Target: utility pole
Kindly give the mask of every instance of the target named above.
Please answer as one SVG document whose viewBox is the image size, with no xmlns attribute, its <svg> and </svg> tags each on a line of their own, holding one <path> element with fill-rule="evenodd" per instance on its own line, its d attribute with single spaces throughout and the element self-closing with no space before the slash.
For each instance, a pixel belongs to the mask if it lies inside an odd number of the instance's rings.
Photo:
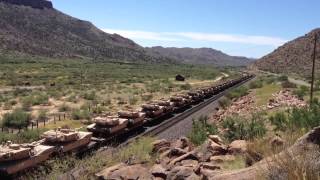
<svg viewBox="0 0 320 180">
<path fill-rule="evenodd" d="M 312 105 L 313 101 L 313 92 L 314 88 L 313 90 L 314 86 L 315 66 L 316 53 L 317 39 L 317 33 L 315 33 L 314 40 L 314 46 L 312 60 L 313 61 L 312 64 L 312 78 L 311 82 L 310 97 L 310 105 Z"/>
</svg>

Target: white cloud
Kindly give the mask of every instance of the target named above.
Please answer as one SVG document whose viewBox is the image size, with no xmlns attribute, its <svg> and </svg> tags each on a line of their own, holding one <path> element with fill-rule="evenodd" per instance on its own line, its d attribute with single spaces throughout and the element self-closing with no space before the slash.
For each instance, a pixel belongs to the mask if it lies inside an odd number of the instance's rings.
<svg viewBox="0 0 320 180">
<path fill-rule="evenodd" d="M 148 40 L 165 41 L 180 41 L 180 39 L 172 38 L 163 34 L 164 33 L 150 32 L 145 31 L 129 30 L 125 30 L 107 29 L 101 29 L 104 31 L 108 33 L 115 33 L 123 36 L 128 38 L 135 39 L 144 39 Z"/>
<path fill-rule="evenodd" d="M 102 29 L 108 33 L 116 33 L 128 38 L 136 40 L 139 39 L 147 40 L 166 41 L 186 41 L 209 42 L 219 42 L 240 43 L 244 44 L 263 45 L 267 45 L 276 47 L 284 44 L 287 40 L 281 38 L 265 36 L 240 35 L 231 34 L 209 33 L 187 32 L 176 32 L 172 33 L 168 32 L 151 32 L 147 31 L 127 30 L 106 29 Z"/>
</svg>

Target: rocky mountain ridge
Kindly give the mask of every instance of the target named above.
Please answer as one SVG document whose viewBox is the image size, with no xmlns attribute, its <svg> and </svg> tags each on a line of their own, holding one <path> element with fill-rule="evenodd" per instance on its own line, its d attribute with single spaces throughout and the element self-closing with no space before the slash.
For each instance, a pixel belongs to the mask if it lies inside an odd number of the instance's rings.
<svg viewBox="0 0 320 180">
<path fill-rule="evenodd" d="M 0 0 L 0 2 L 4 2 L 6 3 L 18 5 L 29 6 L 33 8 L 42 9 L 46 8 L 49 9 L 53 9 L 53 6 L 51 1 L 45 0 Z"/>
<path fill-rule="evenodd" d="M 281 46 L 269 54 L 256 61 L 254 65 L 260 69 L 266 71 L 277 73 L 291 74 L 294 73 L 302 76 L 307 78 L 311 76 L 312 56 L 313 55 L 314 41 L 315 34 L 317 34 L 318 42 L 317 49 L 316 47 L 317 52 L 316 59 L 316 69 L 320 69 L 320 28 L 313 30 L 305 35 L 288 42 L 282 46 Z"/>
<path fill-rule="evenodd" d="M 210 48 L 176 48 L 174 47 L 166 48 L 159 46 L 155 46 L 157 47 L 146 48 L 146 49 L 151 55 L 156 56 L 164 56 L 169 58 L 174 59 L 183 63 L 192 64 L 209 64 L 219 66 L 245 66 L 254 61 L 254 59 L 246 58 L 247 57 L 231 56 L 226 54 L 220 51 Z"/>
</svg>

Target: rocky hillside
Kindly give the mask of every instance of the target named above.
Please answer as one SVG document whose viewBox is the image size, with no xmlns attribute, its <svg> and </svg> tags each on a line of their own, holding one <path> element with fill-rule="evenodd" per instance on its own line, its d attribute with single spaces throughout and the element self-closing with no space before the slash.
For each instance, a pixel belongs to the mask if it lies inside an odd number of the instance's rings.
<svg viewBox="0 0 320 180">
<path fill-rule="evenodd" d="M 114 59 L 126 61 L 144 61 L 151 62 L 168 61 L 161 57 L 155 58 L 146 54 L 145 50 L 134 42 L 117 34 L 109 34 L 102 31 L 89 22 L 77 19 L 67 15 L 53 8 L 51 2 L 44 0 L 0 0 L 0 51 L 5 52 L 10 51 L 28 54 L 49 57 L 84 57 L 110 59 Z"/>
<path fill-rule="evenodd" d="M 196 64 L 209 64 L 219 66 L 243 66 L 247 65 L 254 60 L 244 57 L 231 56 L 217 50 L 209 48 L 166 48 L 158 46 L 157 47 L 147 48 L 146 48 L 149 53 L 154 56 L 160 57 L 163 56 L 176 60 L 183 63 Z"/>
<path fill-rule="evenodd" d="M 314 35 L 316 34 L 318 35 L 317 58 L 317 70 L 320 66 L 320 28 L 318 28 L 301 37 L 300 37 L 289 42 L 280 47 L 271 53 L 263 57 L 258 61 L 254 64 L 261 70 L 269 71 L 277 73 L 287 73 L 285 74 L 295 73 L 301 75 L 305 77 L 310 77 L 311 75 L 312 56 L 314 44 Z"/>
</svg>

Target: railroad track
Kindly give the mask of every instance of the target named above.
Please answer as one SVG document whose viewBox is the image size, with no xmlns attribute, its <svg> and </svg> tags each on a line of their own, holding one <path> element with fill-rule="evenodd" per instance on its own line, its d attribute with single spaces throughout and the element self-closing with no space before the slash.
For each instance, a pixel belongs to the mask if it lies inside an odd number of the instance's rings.
<svg viewBox="0 0 320 180">
<path fill-rule="evenodd" d="M 237 88 L 237 87 L 241 86 L 249 81 L 250 81 L 255 77 L 252 77 L 248 79 L 237 84 L 214 96 L 208 99 L 206 99 L 202 102 L 198 104 L 193 106 L 189 109 L 169 119 L 168 119 L 156 126 L 151 128 L 137 136 L 130 139 L 126 142 L 125 142 L 121 145 L 125 145 L 128 144 L 133 141 L 144 136 L 155 137 L 159 134 L 183 120 L 193 114 L 199 111 L 225 95 L 226 94 L 233 89 Z"/>
</svg>

